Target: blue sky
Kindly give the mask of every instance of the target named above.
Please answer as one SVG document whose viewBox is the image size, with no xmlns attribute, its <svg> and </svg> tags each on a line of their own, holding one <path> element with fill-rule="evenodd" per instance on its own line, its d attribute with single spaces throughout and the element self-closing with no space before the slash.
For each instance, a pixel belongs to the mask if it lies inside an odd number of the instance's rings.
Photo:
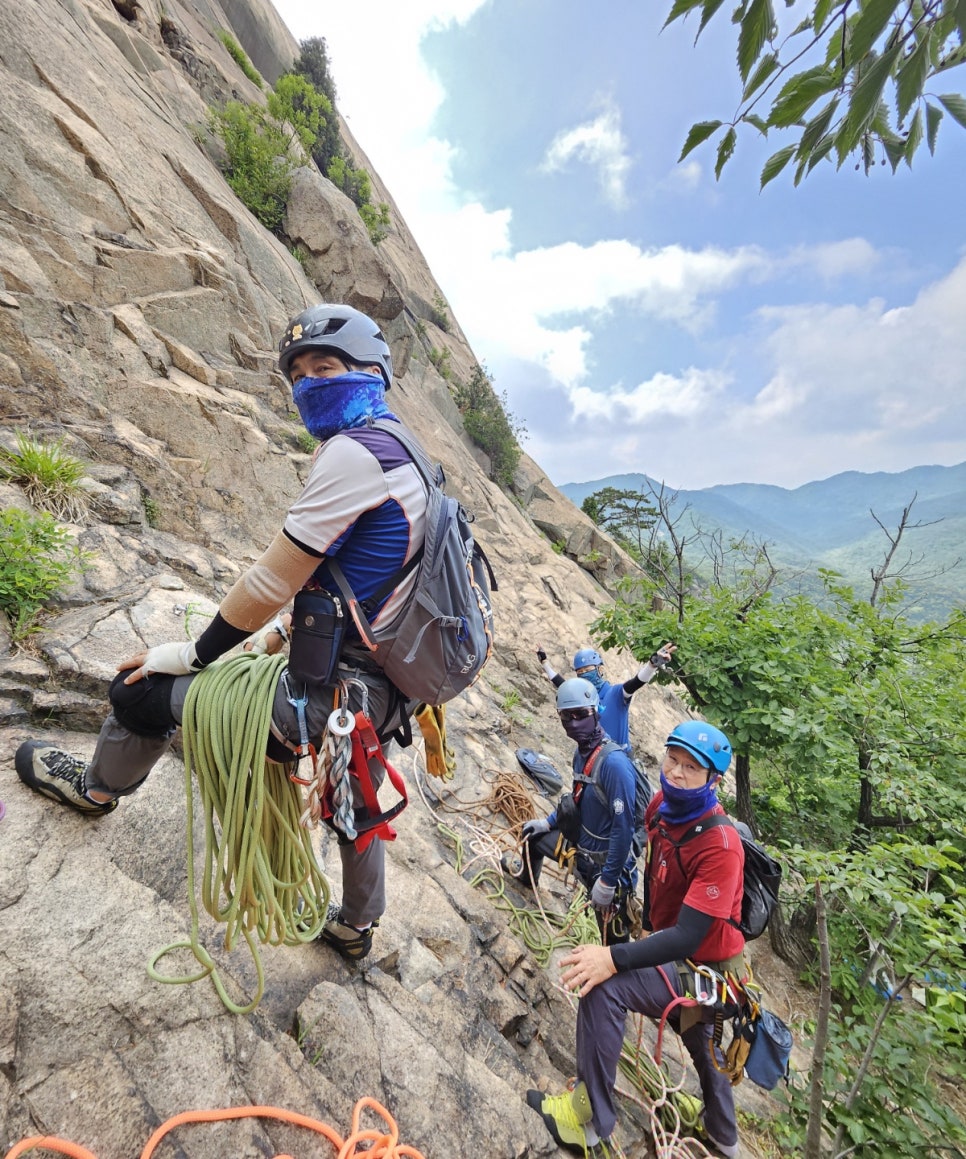
<svg viewBox="0 0 966 1159">
<path fill-rule="evenodd" d="M 934 158 L 923 147 L 912 171 L 878 166 L 871 175 L 822 164 L 795 190 L 788 170 L 759 193 L 760 166 L 787 139 L 742 133 L 735 156 L 715 182 L 713 146 L 676 163 L 688 128 L 694 121 L 730 118 L 739 96 L 734 30 L 724 13 L 693 43 L 695 25 L 680 22 L 660 31 L 671 0 L 414 0 L 321 6 L 316 0 L 273 0 L 296 39 L 325 36 L 341 112 L 404 215 L 472 348 L 527 431 L 523 446 L 557 484 L 641 470 L 677 489 L 750 481 L 792 487 L 847 470 L 885 471 L 966 461 L 966 130 L 945 117 Z M 935 92 L 966 91 L 966 67 L 948 72 Z"/>
</svg>

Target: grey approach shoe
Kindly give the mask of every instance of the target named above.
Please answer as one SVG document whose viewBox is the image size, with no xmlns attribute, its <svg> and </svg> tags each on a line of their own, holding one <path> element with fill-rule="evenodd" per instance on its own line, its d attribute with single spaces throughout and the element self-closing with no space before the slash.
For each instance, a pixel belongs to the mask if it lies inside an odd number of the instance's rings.
<svg viewBox="0 0 966 1159">
<path fill-rule="evenodd" d="M 316 940 L 330 945 L 345 959 L 351 961 L 360 961 L 368 955 L 371 949 L 373 937 L 373 929 L 379 924 L 376 920 L 369 928 L 362 930 L 345 922 L 342 917 L 341 906 L 337 903 L 331 903 L 327 912 L 327 921 Z"/>
<path fill-rule="evenodd" d="M 94 802 L 85 795 L 85 775 L 87 763 L 43 741 L 29 740 L 20 745 L 15 755 L 15 767 L 20 780 L 31 789 L 51 799 L 88 815 L 99 816 L 113 811 L 117 805 L 116 799 L 106 803 Z"/>
</svg>

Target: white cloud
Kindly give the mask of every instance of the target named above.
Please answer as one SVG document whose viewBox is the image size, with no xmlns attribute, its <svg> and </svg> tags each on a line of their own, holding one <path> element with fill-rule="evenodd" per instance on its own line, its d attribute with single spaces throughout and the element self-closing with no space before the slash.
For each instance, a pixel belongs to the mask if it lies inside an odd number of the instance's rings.
<svg viewBox="0 0 966 1159">
<path fill-rule="evenodd" d="M 476 209 L 463 208 L 459 226 L 444 235 L 451 243 L 434 250 L 430 265 L 448 289 L 448 298 L 479 356 L 489 362 L 500 355 L 514 356 L 547 366 L 564 384 L 577 385 L 587 374 L 586 351 L 596 326 L 616 305 L 628 306 L 641 315 L 662 319 L 690 329 L 699 329 L 716 294 L 745 280 L 762 278 L 770 266 L 767 257 L 753 246 L 731 251 L 713 249 L 690 251 L 676 245 L 646 252 L 627 240 L 601 241 L 587 247 L 572 242 L 513 254 L 508 239 L 510 219 L 508 210 L 498 221 Z M 470 220 L 491 228 L 475 232 L 464 227 Z"/>
<path fill-rule="evenodd" d="M 454 185 L 452 146 L 429 131 L 443 92 L 419 53 L 426 30 L 468 20 L 485 0 L 371 0 L 366 6 L 320 6 L 311 0 L 274 0 L 296 37 L 325 36 L 342 113 L 405 217 L 477 356 L 494 370 L 499 388 L 510 389 L 510 410 L 519 411 L 518 397 L 533 404 L 528 451 L 558 481 L 637 469 L 686 487 L 746 479 L 794 485 L 842 470 L 895 470 L 923 462 L 953 462 L 965 458 L 966 405 L 962 382 L 966 355 L 966 260 L 907 304 L 813 304 L 764 309 L 749 318 L 735 290 L 781 278 L 797 295 L 824 296 L 823 284 L 875 273 L 886 257 L 863 238 L 855 237 L 771 253 L 754 246 L 689 248 L 686 244 L 647 248 L 617 237 L 582 245 L 571 241 L 520 252 L 512 245 L 512 209 L 488 209 Z M 619 311 L 703 337 L 724 297 L 729 296 L 729 335 L 709 334 L 718 344 L 701 365 L 695 353 L 630 387 L 593 382 L 589 357 L 596 334 Z M 617 110 L 605 105 L 599 117 L 556 138 L 545 163 L 558 167 L 576 162 L 594 165 L 613 198 L 627 193 L 628 147 Z M 703 185 L 706 173 L 691 160 L 662 183 L 681 192 Z"/>
<path fill-rule="evenodd" d="M 540 168 L 545 172 L 552 173 L 564 170 L 573 159 L 582 162 L 596 170 L 599 183 L 605 198 L 614 208 L 623 209 L 628 205 L 627 180 L 631 165 L 627 150 L 627 140 L 622 130 L 620 110 L 611 100 L 604 98 L 598 102 L 604 107 L 595 119 L 559 133 L 550 144 Z"/>
<path fill-rule="evenodd" d="M 786 260 L 790 267 L 803 267 L 825 280 L 833 280 L 852 275 L 869 273 L 877 267 L 881 260 L 881 254 L 866 239 L 854 237 L 835 242 L 795 247 Z"/>
<path fill-rule="evenodd" d="M 660 373 L 628 391 L 617 385 L 602 393 L 583 386 L 568 390 L 575 418 L 606 418 L 625 428 L 627 424 L 643 423 L 659 415 L 681 418 L 698 415 L 708 406 L 715 404 L 715 398 L 724 392 L 730 381 L 729 377 L 717 371 L 704 371 L 690 368 L 679 376 Z"/>
<path fill-rule="evenodd" d="M 700 162 L 692 158 L 675 166 L 661 184 L 668 189 L 682 191 L 690 193 L 698 189 L 704 177 L 704 171 Z"/>
</svg>

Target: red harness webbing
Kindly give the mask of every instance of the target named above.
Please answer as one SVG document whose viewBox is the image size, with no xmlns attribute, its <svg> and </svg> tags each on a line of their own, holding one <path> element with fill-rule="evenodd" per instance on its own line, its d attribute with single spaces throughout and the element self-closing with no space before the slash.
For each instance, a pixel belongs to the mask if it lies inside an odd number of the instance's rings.
<svg viewBox="0 0 966 1159">
<path fill-rule="evenodd" d="M 363 852 L 375 838 L 390 842 L 398 836 L 389 822 L 403 811 L 409 802 L 404 779 L 386 759 L 371 721 L 360 711 L 355 716 L 355 725 L 350 736 L 351 752 L 349 773 L 357 778 L 367 814 L 366 820 L 356 821 L 357 836 L 354 843 L 358 852 Z M 381 812 L 369 764 L 373 760 L 382 765 L 391 783 L 400 795 L 400 800 L 389 809 Z M 328 785 L 322 803 L 322 817 L 328 822 L 334 815 L 332 804 L 332 786 Z"/>
</svg>

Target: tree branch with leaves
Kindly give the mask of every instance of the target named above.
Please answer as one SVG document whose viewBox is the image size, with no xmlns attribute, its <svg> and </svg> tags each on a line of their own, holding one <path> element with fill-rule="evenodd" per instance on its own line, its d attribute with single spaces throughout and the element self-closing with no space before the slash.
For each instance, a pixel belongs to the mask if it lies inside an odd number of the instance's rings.
<svg viewBox="0 0 966 1159">
<path fill-rule="evenodd" d="M 940 125 L 946 113 L 966 128 L 966 100 L 959 93 L 931 91 L 930 83 L 966 61 L 966 0 L 787 0 L 780 17 L 772 0 L 741 0 L 731 17 L 738 28 L 737 67 L 743 89 L 733 118 L 702 121 L 691 126 L 679 160 L 720 132 L 715 161 L 716 179 L 735 152 L 739 127 L 749 126 L 766 138 L 772 131 L 797 133 L 797 140 L 772 153 L 761 170 L 761 188 L 793 164 L 795 186 L 823 160 L 834 161 L 839 169 L 851 156 L 868 174 L 877 160 L 895 170 L 904 162 L 910 166 L 923 141 L 934 154 Z M 698 20 L 696 40 L 723 6 L 723 0 L 674 0 L 664 26 L 694 14 Z"/>
</svg>

